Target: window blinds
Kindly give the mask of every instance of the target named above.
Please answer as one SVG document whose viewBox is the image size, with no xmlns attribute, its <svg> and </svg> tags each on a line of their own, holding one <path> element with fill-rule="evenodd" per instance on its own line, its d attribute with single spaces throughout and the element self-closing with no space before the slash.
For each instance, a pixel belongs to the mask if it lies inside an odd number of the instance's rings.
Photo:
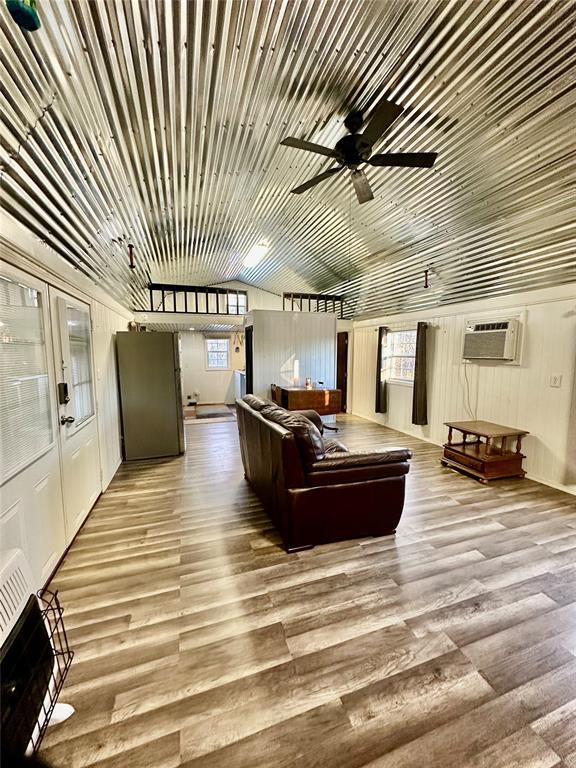
<svg viewBox="0 0 576 768">
<path fill-rule="evenodd" d="M 54 437 L 51 413 L 42 292 L 2 276 L 0 281 L 0 475 L 3 483 L 43 453 L 53 442 Z"/>
</svg>

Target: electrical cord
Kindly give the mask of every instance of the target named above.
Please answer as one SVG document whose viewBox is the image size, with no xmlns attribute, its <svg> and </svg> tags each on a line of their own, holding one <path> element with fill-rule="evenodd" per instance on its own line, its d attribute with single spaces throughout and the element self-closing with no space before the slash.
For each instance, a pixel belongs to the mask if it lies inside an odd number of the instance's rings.
<svg viewBox="0 0 576 768">
<path fill-rule="evenodd" d="M 476 413 L 472 409 L 470 397 L 470 384 L 467 371 L 468 363 L 466 361 L 463 365 L 464 369 L 464 375 L 466 384 L 465 395 L 465 406 L 468 414 L 473 421 L 477 419 Z"/>
<path fill-rule="evenodd" d="M 54 92 L 49 102 L 41 108 L 41 112 L 32 125 L 27 127 L 24 138 L 19 141 L 15 151 L 9 154 L 9 159 L 0 169 L 0 182 L 3 181 L 4 174 L 6 173 L 10 161 L 18 160 L 20 157 L 21 150 L 28 144 L 29 140 L 34 134 L 39 124 L 52 107 L 57 99 L 57 93 Z"/>
</svg>

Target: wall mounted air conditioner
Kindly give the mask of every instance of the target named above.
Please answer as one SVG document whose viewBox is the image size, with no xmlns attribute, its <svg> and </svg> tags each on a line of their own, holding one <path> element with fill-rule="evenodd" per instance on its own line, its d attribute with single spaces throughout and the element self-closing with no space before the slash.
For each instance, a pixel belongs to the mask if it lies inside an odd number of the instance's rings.
<svg viewBox="0 0 576 768">
<path fill-rule="evenodd" d="M 517 319 L 499 319 L 491 321 L 487 320 L 466 321 L 464 335 L 462 356 L 464 360 L 471 360 L 516 361 L 519 348 L 519 334 L 520 326 Z"/>
</svg>

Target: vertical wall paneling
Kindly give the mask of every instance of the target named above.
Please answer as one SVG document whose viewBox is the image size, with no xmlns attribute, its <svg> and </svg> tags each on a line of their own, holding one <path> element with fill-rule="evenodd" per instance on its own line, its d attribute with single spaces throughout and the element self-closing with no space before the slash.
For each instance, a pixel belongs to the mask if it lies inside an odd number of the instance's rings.
<svg viewBox="0 0 576 768">
<path fill-rule="evenodd" d="M 320 381 L 328 388 L 335 388 L 336 374 L 336 315 L 329 313 L 282 312 L 275 311 L 256 310 L 251 315 L 254 331 L 254 393 L 263 397 L 270 397 L 270 385 L 274 383 L 283 386 L 293 386 L 295 378 L 295 364 L 298 360 L 299 383 L 303 385 L 308 376 L 316 383 Z"/>
<path fill-rule="evenodd" d="M 353 364 L 351 374 L 353 382 L 353 413 L 442 445 L 446 439 L 445 421 L 477 418 L 529 430 L 524 446 L 526 455 L 525 467 L 532 478 L 576 493 L 575 451 L 569 437 L 575 429 L 573 399 L 576 358 L 576 285 L 539 292 L 533 292 L 498 301 L 491 300 L 460 305 L 450 312 L 450 308 L 442 308 L 442 313 L 422 312 L 361 321 L 355 323 Z M 429 323 L 429 425 L 422 427 L 411 424 L 412 387 L 404 385 L 389 384 L 388 414 L 375 414 L 374 409 L 374 380 L 378 325 L 385 324 L 393 328 L 414 326 L 419 319 Z M 466 318 L 518 316 L 522 318 L 524 338 L 521 364 L 513 365 L 494 362 L 464 363 L 461 358 L 463 329 Z M 563 382 L 559 388 L 551 387 L 550 376 L 560 374 Z"/>
<path fill-rule="evenodd" d="M 120 419 L 116 361 L 114 340 L 116 331 L 126 331 L 128 319 L 98 302 L 92 302 L 92 331 L 99 442 L 100 458 L 102 470 L 102 490 L 106 489 L 121 462 Z"/>
<path fill-rule="evenodd" d="M 230 289 L 246 290 L 248 297 L 248 306 L 249 310 L 258 309 L 279 310 L 283 310 L 283 300 L 281 295 L 264 290 L 240 281 L 230 281 L 216 284 L 215 287 L 220 287 Z"/>
</svg>

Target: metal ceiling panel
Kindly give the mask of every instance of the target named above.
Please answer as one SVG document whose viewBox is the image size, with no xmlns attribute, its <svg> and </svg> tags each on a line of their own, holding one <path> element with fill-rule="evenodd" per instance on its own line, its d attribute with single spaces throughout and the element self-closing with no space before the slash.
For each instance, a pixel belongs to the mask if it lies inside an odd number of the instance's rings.
<svg viewBox="0 0 576 768">
<path fill-rule="evenodd" d="M 220 324 L 201 322 L 193 325 L 193 331 L 205 333 L 242 333 L 244 329 L 242 325 Z M 146 322 L 144 324 L 147 330 L 154 331 L 164 331 L 176 333 L 188 332 L 192 331 L 190 327 L 184 327 L 180 324 L 176 323 Z"/>
<path fill-rule="evenodd" d="M 131 309 L 145 309 L 149 278 L 199 285 L 238 279 L 273 292 L 296 291 L 343 293 L 347 299 L 347 315 L 401 311 L 576 281 L 574 37 L 576 6 L 571 0 L 242 0 L 196 2 L 147 0 L 40 0 L 41 30 L 29 34 L 17 28 L 2 2 L 0 16 L 2 124 L 2 205 L 49 247 Z M 434 168 L 367 168 L 375 199 L 358 206 L 348 174 L 341 173 L 299 196 L 288 191 L 333 165 L 332 160 L 278 144 L 286 135 L 333 147 L 344 134 L 343 121 L 350 109 L 363 109 L 368 117 L 383 96 L 406 108 L 373 151 L 439 152 Z M 250 270 L 242 264 L 251 247 L 263 241 L 271 247 L 267 257 Z M 128 241 L 134 243 L 137 269 L 128 269 Z M 429 289 L 424 288 L 424 269 L 429 269 Z"/>
</svg>

